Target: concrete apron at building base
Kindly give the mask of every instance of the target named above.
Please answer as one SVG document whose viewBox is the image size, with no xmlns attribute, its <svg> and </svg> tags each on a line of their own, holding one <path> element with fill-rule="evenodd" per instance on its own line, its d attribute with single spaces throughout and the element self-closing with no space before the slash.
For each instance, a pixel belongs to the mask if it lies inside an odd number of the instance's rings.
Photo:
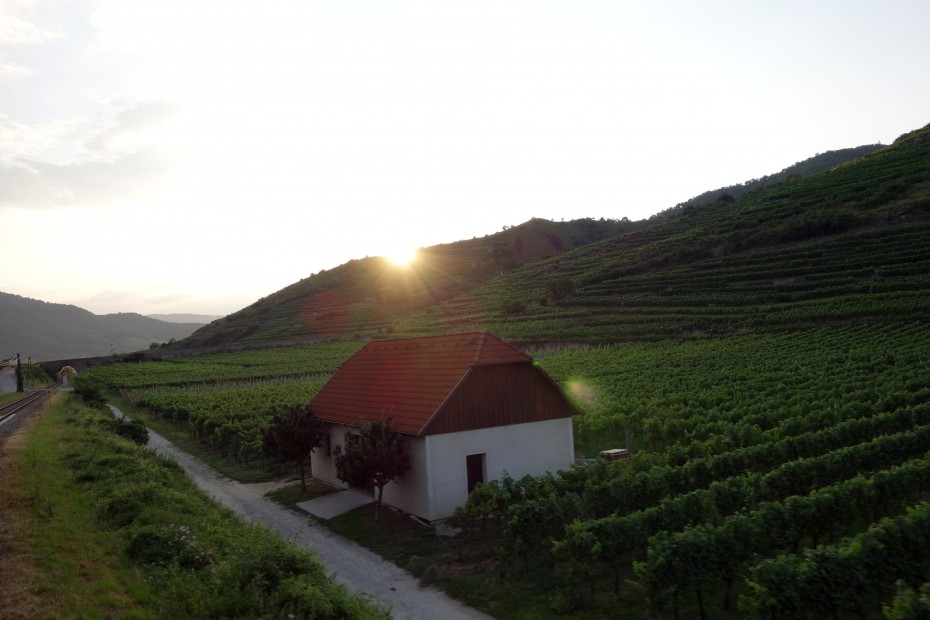
<svg viewBox="0 0 930 620">
<path fill-rule="evenodd" d="M 330 519 L 357 508 L 375 502 L 372 494 L 363 490 L 351 488 L 332 493 L 310 500 L 298 503 L 298 507 L 316 517 L 323 519 Z"/>
</svg>

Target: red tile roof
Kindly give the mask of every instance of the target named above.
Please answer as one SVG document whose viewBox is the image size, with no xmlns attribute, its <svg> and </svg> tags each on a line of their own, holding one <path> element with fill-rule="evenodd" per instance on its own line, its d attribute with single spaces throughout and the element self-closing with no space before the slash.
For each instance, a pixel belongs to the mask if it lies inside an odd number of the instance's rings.
<svg viewBox="0 0 930 620">
<path fill-rule="evenodd" d="M 579 412 L 567 400 L 552 380 L 531 363 L 533 359 L 489 333 L 477 332 L 430 337 L 371 341 L 344 364 L 310 402 L 315 416 L 323 420 L 356 426 L 363 420 L 378 420 L 391 417 L 396 431 L 416 435 L 452 431 L 568 416 Z M 506 386 L 499 384 L 491 390 L 486 379 L 470 380 L 474 369 L 506 365 Z M 455 402 L 475 402 L 475 396 L 463 400 L 462 396 L 452 397 L 461 386 L 474 383 L 483 412 L 471 415 L 476 406 L 464 409 Z M 529 383 L 547 393 L 543 398 L 518 397 L 528 390 Z M 525 411 L 516 411 L 513 405 L 515 392 Z M 503 390 L 509 394 L 501 399 L 490 392 Z M 445 409 L 451 410 L 446 420 L 439 419 Z M 517 374 L 536 377 L 516 379 Z M 490 404 L 505 401 L 507 406 Z"/>
</svg>

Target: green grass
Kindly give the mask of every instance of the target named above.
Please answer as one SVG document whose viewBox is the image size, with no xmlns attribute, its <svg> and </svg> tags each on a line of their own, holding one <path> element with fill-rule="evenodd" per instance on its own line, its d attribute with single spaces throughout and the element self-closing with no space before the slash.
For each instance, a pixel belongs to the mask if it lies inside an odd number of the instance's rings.
<svg viewBox="0 0 930 620">
<path fill-rule="evenodd" d="M 296 511 L 303 515 L 307 513 L 297 507 L 297 504 L 303 502 L 327 495 L 337 490 L 312 479 L 307 481 L 307 489 L 302 488 L 299 481 L 276 490 L 266 493 L 266 497 L 286 508 Z"/>
<path fill-rule="evenodd" d="M 68 427 L 64 425 L 61 406 L 54 406 L 40 419 L 19 451 L 13 469 L 14 483 L 4 485 L 8 497 L 12 494 L 13 515 L 6 517 L 18 524 L 22 536 L 13 543 L 17 553 L 26 553 L 35 563 L 20 568 L 31 573 L 33 585 L 41 616 L 93 618 L 160 618 L 158 598 L 145 578 L 125 557 L 125 542 L 118 533 L 100 527 L 94 499 L 74 483 L 74 476 L 60 447 L 68 440 Z"/>
<path fill-rule="evenodd" d="M 335 586 L 313 555 L 297 548 L 270 530 L 243 523 L 229 510 L 217 505 L 197 488 L 176 463 L 110 432 L 110 413 L 80 405 L 74 397 L 64 397 L 60 405 L 47 412 L 27 443 L 17 453 L 18 518 L 24 532 L 20 549 L 27 554 L 42 611 L 21 614 L 26 617 L 149 618 L 307 617 L 332 618 L 384 618 L 383 611 Z"/>
</svg>

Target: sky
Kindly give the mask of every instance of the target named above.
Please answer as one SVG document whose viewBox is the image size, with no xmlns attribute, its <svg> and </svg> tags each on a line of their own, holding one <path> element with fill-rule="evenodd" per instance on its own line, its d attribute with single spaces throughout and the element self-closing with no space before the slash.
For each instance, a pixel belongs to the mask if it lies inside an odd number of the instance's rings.
<svg viewBox="0 0 930 620">
<path fill-rule="evenodd" d="M 355 258 L 384 255 L 489 234 L 530 219 L 645 218 L 707 190 L 760 177 L 827 150 L 883 142 L 930 123 L 930 4 L 924 0 L 716 1 L 300 0 L 0 0 L 0 291 L 85 308 L 93 312 L 228 314 L 307 276 Z"/>
</svg>

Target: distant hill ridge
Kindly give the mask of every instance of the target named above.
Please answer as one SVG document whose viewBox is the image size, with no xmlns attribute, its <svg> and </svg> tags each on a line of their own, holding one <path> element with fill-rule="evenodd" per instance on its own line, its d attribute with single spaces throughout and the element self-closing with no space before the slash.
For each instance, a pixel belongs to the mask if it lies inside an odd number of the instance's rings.
<svg viewBox="0 0 930 620">
<path fill-rule="evenodd" d="M 171 323 L 191 323 L 206 324 L 223 317 L 225 315 L 211 315 L 201 314 L 179 313 L 172 313 L 168 314 L 154 314 L 144 315 L 150 318 Z"/>
<path fill-rule="evenodd" d="M 789 166 L 777 173 L 767 175 L 741 183 L 704 192 L 667 210 L 661 212 L 653 217 L 672 217 L 686 207 L 702 206 L 719 201 L 731 202 L 740 198 L 747 192 L 796 176 L 808 176 L 826 171 L 835 166 L 855 160 L 876 151 L 886 145 L 878 143 L 836 150 L 830 150 Z"/>
<path fill-rule="evenodd" d="M 926 128 L 901 137 L 891 147 L 866 146 L 823 154 L 789 168 L 783 181 L 768 180 L 736 197 L 697 207 L 688 204 L 663 217 L 637 222 L 621 220 L 530 221 L 484 237 L 421 249 L 419 261 L 402 270 L 379 258 L 361 259 L 312 275 L 203 328 L 180 344 L 193 347 L 236 346 L 295 340 L 411 335 L 484 329 L 518 342 L 610 342 L 678 334 L 689 337 L 712 331 L 784 327 L 821 323 L 851 314 L 866 317 L 918 317 L 925 305 L 913 295 L 927 284 L 927 176 L 930 172 L 930 152 Z M 903 280 L 885 281 L 888 273 L 901 273 Z M 800 174 L 819 167 L 825 170 L 808 176 Z"/>
<path fill-rule="evenodd" d="M 145 350 L 154 342 L 162 343 L 174 339 L 184 339 L 204 323 L 174 323 L 157 320 L 134 313 L 124 313 L 97 315 L 76 306 L 46 302 L 0 291 L 0 358 L 19 352 L 25 360 L 28 356 L 34 361 L 96 356 Z"/>
</svg>

